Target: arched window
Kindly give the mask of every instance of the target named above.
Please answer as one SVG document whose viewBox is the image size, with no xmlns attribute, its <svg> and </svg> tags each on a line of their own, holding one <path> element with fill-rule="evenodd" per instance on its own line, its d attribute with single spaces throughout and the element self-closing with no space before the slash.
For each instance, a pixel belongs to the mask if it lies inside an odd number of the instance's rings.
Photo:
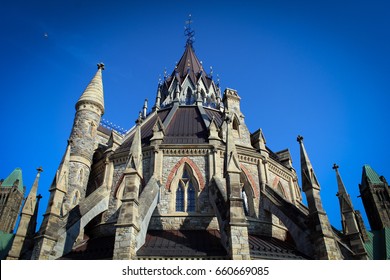
<svg viewBox="0 0 390 280">
<path fill-rule="evenodd" d="M 243 201 L 243 207 L 245 215 L 245 216 L 249 216 L 249 212 L 248 199 L 244 188 L 242 188 L 241 197 Z"/>
<path fill-rule="evenodd" d="M 248 216 L 255 217 L 256 215 L 255 207 L 254 196 L 251 184 L 249 182 L 244 172 L 242 172 L 240 176 L 240 181 L 241 187 L 242 185 L 241 192 L 242 204 L 245 215 L 246 216 Z"/>
<path fill-rule="evenodd" d="M 176 191 L 176 211 L 180 212 L 184 212 L 185 201 L 184 200 L 184 190 L 182 185 L 180 181 Z"/>
<path fill-rule="evenodd" d="M 239 122 L 236 116 L 234 116 L 232 124 L 233 131 L 231 132 L 233 132 L 233 136 L 238 137 L 240 137 L 239 132 Z"/>
<path fill-rule="evenodd" d="M 192 92 L 192 91 L 188 86 L 186 97 L 186 102 L 185 100 L 186 105 L 190 105 L 194 103 Z"/>
<path fill-rule="evenodd" d="M 180 212 L 195 212 L 197 209 L 196 204 L 197 206 L 197 192 L 196 183 L 189 166 L 185 165 L 182 170 L 182 173 L 177 182 L 176 197 L 175 207 L 175 211 Z"/>
<path fill-rule="evenodd" d="M 237 130 L 238 132 L 239 128 L 239 123 L 237 118 L 235 117 L 234 116 L 233 123 L 233 130 Z"/>
</svg>

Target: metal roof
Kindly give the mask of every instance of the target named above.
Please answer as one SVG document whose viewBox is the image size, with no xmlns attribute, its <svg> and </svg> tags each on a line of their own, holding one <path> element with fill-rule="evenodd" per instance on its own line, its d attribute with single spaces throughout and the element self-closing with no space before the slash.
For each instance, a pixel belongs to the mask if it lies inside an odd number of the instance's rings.
<svg viewBox="0 0 390 280">
<path fill-rule="evenodd" d="M 170 258 L 171 257 L 214 257 L 218 256 L 222 258 L 225 258 L 227 254 L 220 241 L 220 235 L 218 230 L 211 230 L 208 231 L 204 230 L 172 230 L 168 231 L 156 230 L 152 230 L 147 233 L 145 244 L 138 250 L 137 255 L 139 257 L 153 256 Z"/>
<path fill-rule="evenodd" d="M 16 180 L 19 180 L 18 189 L 21 193 L 24 193 L 24 188 L 22 176 L 22 171 L 20 168 L 16 168 L 3 182 L 1 186 L 2 187 L 9 187 L 9 188 L 13 187 Z"/>
<path fill-rule="evenodd" d="M 166 133 L 163 142 L 165 144 L 198 144 L 207 143 L 208 133 L 201 115 L 197 106 L 185 106 L 183 107 L 179 107 L 166 129 Z"/>
<path fill-rule="evenodd" d="M 374 184 L 381 184 L 383 183 L 380 179 L 379 175 L 368 165 L 367 164 L 363 166 L 363 177 L 365 173 L 367 177 L 370 182 Z"/>
</svg>

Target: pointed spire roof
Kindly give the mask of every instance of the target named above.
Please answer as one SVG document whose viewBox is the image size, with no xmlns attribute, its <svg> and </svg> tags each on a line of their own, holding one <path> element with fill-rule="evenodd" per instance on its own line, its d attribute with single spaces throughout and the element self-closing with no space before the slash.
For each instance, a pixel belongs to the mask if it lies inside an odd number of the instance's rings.
<svg viewBox="0 0 390 280">
<path fill-rule="evenodd" d="M 202 105 L 202 103 L 211 107 L 219 107 L 220 103 L 218 88 L 214 82 L 211 73 L 209 76 L 204 69 L 201 62 L 196 55 L 193 45 L 194 41 L 194 32 L 189 25 L 186 29 L 185 34 L 188 37 L 186 43 L 184 52 L 180 59 L 176 64 L 172 73 L 169 77 L 164 72 L 164 79 L 161 85 L 161 99 L 156 98 L 160 103 L 161 107 L 165 107 L 178 103 L 188 105 L 193 105 L 198 99 L 197 105 Z M 204 99 L 200 98 L 197 93 L 197 88 L 204 93 Z M 179 97 L 177 91 L 181 92 Z M 187 24 L 190 24 L 191 20 L 189 20 Z"/>
<path fill-rule="evenodd" d="M 297 138 L 298 143 L 299 141 L 300 147 L 301 168 L 302 186 L 303 191 L 305 191 L 311 188 L 320 189 L 320 186 L 317 179 L 313 168 L 311 163 L 304 146 L 303 141 L 303 137 L 299 135 Z"/>
<path fill-rule="evenodd" d="M 22 170 L 19 168 L 17 168 L 13 170 L 13 171 L 3 182 L 1 186 L 2 187 L 6 187 L 10 188 L 17 184 L 17 186 L 18 190 L 22 193 L 24 193 L 24 188 L 22 176 Z"/>
<path fill-rule="evenodd" d="M 135 134 L 130 148 L 129 157 L 126 168 L 126 170 L 130 170 L 132 169 L 136 170 L 142 177 L 142 152 L 141 131 L 141 119 L 138 119 Z"/>
<path fill-rule="evenodd" d="M 342 180 L 338 170 L 339 166 L 336 164 L 334 164 L 332 168 L 334 169 L 336 173 L 336 177 L 338 186 L 338 191 L 337 195 L 340 201 L 340 205 L 341 209 L 342 212 L 349 211 L 353 211 L 353 208 L 352 203 L 350 197 L 347 192 L 344 184 Z"/>
<path fill-rule="evenodd" d="M 104 114 L 104 95 L 103 91 L 102 74 L 102 70 L 104 70 L 104 66 L 103 62 L 98 64 L 98 69 L 95 75 L 91 81 L 88 85 L 84 92 L 81 96 L 76 104 L 76 110 L 80 103 L 86 102 L 90 102 L 96 105 L 102 110 L 102 114 Z"/>
<path fill-rule="evenodd" d="M 197 57 L 193 48 L 191 44 L 186 44 L 185 51 L 178 63 L 175 70 L 177 74 L 178 72 L 179 77 L 183 79 L 188 74 L 190 77 L 193 83 L 196 84 L 199 76 L 199 74 L 204 74 L 203 66 L 202 65 Z"/>
<path fill-rule="evenodd" d="M 44 170 L 40 167 L 36 169 L 38 171 L 34 182 L 32 187 L 28 195 L 24 206 L 22 211 L 23 213 L 33 215 L 35 211 L 36 207 L 37 198 L 38 182 L 39 184 L 40 173 Z"/>
<path fill-rule="evenodd" d="M 66 192 L 68 188 L 68 178 L 69 170 L 70 152 L 71 148 L 70 145 L 70 141 L 69 139 L 66 150 L 62 159 L 60 165 L 57 170 L 51 186 L 50 189 L 57 189 Z"/>
</svg>

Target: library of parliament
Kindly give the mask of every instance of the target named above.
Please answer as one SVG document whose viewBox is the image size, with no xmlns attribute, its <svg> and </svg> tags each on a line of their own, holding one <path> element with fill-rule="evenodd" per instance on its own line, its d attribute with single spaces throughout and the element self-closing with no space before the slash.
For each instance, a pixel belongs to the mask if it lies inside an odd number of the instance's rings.
<svg viewBox="0 0 390 280">
<path fill-rule="evenodd" d="M 102 117 L 105 111 L 102 77 L 104 66 L 101 62 L 96 72 L 75 105 L 75 117 L 66 148 L 49 190 L 48 205 L 40 205 L 46 208 L 42 224 L 36 229 L 37 208 L 40 197 L 37 193 L 41 168 L 29 193 L 25 193 L 20 169 L 15 169 L 0 185 L 0 225 L 2 244 L 2 258 L 11 260 L 24 259 L 89 259 L 141 260 L 152 259 L 231 259 L 237 260 L 270 259 L 299 260 L 390 259 L 390 193 L 388 183 L 368 165 L 362 166 L 362 179 L 359 188 L 371 230 L 367 231 L 360 213 L 355 210 L 343 182 L 337 165 L 333 166 L 338 189 L 335 205 L 339 200 L 342 229 L 338 230 L 331 225 L 321 201 L 320 185 L 301 136 L 296 137 L 300 149 L 300 184 L 288 149 L 274 152 L 267 145 L 262 128 L 250 133 L 246 125 L 238 91 L 227 87 L 223 92 L 211 74 L 205 71 L 193 48 L 193 40 L 190 34 L 187 39 L 184 52 L 172 72 L 159 82 L 153 104 L 145 103 L 132 129 L 124 134 L 102 125 Z M 302 202 L 302 196 L 306 197 L 307 205 Z M 19 226 L 13 231 L 19 216 Z"/>
</svg>

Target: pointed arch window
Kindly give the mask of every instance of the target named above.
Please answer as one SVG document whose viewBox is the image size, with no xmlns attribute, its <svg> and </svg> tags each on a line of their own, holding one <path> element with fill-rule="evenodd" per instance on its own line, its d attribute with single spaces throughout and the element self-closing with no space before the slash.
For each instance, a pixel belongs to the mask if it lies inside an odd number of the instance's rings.
<svg viewBox="0 0 390 280">
<path fill-rule="evenodd" d="M 241 173 L 240 178 L 241 190 L 241 194 L 242 204 L 245 215 L 246 216 L 256 217 L 255 204 L 254 199 L 254 195 L 251 184 L 249 182 L 245 174 L 246 173 Z"/>
<path fill-rule="evenodd" d="M 232 124 L 233 134 L 236 137 L 240 137 L 239 130 L 239 121 L 237 117 L 238 116 L 234 116 Z"/>
<path fill-rule="evenodd" d="M 194 178 L 190 169 L 186 164 L 183 169 L 182 173 L 177 183 L 176 195 L 175 208 L 176 212 L 197 212 L 197 187 L 195 178 Z"/>
<path fill-rule="evenodd" d="M 186 95 L 185 104 L 187 105 L 191 105 L 195 102 L 194 101 L 192 93 L 192 90 L 188 87 Z"/>
<path fill-rule="evenodd" d="M 245 215 L 245 216 L 249 216 L 249 213 L 248 198 L 244 188 L 242 188 L 241 196 L 243 203 L 243 207 Z"/>
</svg>

